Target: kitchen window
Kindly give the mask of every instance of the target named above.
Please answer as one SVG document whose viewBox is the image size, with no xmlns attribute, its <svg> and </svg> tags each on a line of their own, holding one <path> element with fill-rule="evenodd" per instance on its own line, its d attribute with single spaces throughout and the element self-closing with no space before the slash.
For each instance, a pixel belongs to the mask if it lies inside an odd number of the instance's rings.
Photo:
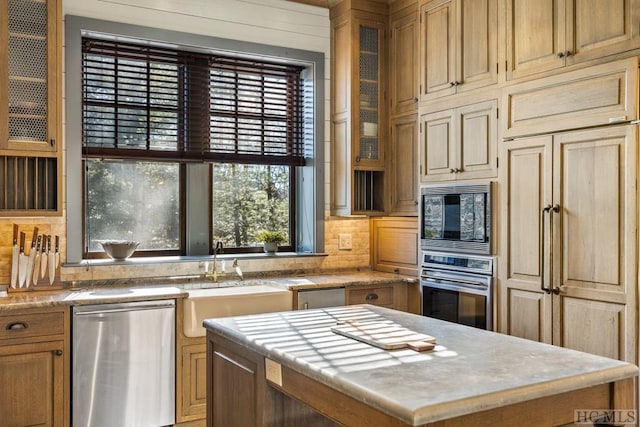
<svg viewBox="0 0 640 427">
<path fill-rule="evenodd" d="M 141 241 L 138 252 L 147 255 L 193 255 L 210 253 L 211 243 L 221 239 L 227 252 L 262 252 L 254 235 L 262 229 L 281 229 L 290 237 L 283 250 L 308 250 L 310 234 L 300 232 L 302 225 L 308 228 L 311 216 L 306 213 L 310 198 L 298 198 L 302 182 L 310 177 L 306 159 L 314 157 L 314 82 L 307 68 L 291 61 L 269 61 L 244 55 L 227 56 L 195 50 L 177 50 L 160 44 L 110 36 L 104 38 L 82 37 L 82 132 L 83 232 L 83 258 L 99 257 L 103 253 L 98 242 L 113 239 Z M 206 250 L 188 243 L 203 231 L 195 225 L 207 223 Z"/>
</svg>

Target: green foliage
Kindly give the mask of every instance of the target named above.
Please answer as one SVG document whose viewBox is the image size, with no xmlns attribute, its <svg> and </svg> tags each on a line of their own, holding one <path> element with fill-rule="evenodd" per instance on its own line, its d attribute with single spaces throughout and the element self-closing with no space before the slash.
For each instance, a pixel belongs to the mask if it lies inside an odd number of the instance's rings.
<svg viewBox="0 0 640 427">
<path fill-rule="evenodd" d="M 256 237 L 259 241 L 267 243 L 275 243 L 279 244 L 285 242 L 287 239 L 287 234 L 281 231 L 275 231 L 263 230 L 258 233 Z"/>
<path fill-rule="evenodd" d="M 289 229 L 289 167 L 269 165 L 218 164 L 214 165 L 214 177 L 213 181 L 214 191 L 213 209 L 214 241 L 222 240 L 225 247 L 257 247 L 261 241 L 256 234 L 261 230 L 281 231 L 285 237 L 280 243 L 287 241 L 287 233 Z"/>
</svg>

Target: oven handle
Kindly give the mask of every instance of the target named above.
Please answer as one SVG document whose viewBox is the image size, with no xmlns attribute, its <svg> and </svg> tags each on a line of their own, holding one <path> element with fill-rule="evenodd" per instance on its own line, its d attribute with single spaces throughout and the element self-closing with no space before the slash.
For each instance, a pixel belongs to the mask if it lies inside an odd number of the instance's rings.
<svg viewBox="0 0 640 427">
<path fill-rule="evenodd" d="M 553 206 L 549 204 L 542 209 L 541 214 L 541 254 L 540 258 L 541 262 L 541 269 L 540 267 L 541 275 L 540 283 L 541 290 L 547 294 L 550 294 L 551 289 L 545 286 L 545 230 L 545 214 L 550 212 Z M 551 214 L 549 214 L 549 223 L 551 227 Z"/>
<path fill-rule="evenodd" d="M 490 287 L 484 284 L 480 284 L 461 281 L 451 280 L 435 280 L 431 278 L 423 278 L 421 285 L 427 287 L 431 287 L 450 290 L 462 290 L 477 291 L 472 293 L 486 294 L 490 291 Z"/>
<path fill-rule="evenodd" d="M 487 288 L 490 280 L 488 277 L 482 277 L 486 280 L 480 280 L 470 275 L 465 275 L 464 277 L 460 278 L 453 275 L 443 274 L 439 274 L 436 272 L 429 272 L 423 270 L 421 273 L 421 279 L 427 281 L 425 280 L 430 280 L 437 283 L 443 281 L 464 285 L 469 285 L 480 288 Z"/>
</svg>

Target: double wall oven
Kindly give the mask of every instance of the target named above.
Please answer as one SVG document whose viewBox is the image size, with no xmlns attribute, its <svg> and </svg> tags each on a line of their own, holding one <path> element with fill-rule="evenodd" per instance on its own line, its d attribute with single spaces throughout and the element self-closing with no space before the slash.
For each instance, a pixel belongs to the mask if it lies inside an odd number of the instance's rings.
<svg viewBox="0 0 640 427">
<path fill-rule="evenodd" d="M 421 264 L 420 275 L 422 311 L 423 315 L 488 330 L 493 330 L 494 309 L 493 305 L 494 259 L 492 255 L 492 191 L 493 183 L 452 184 L 423 186 L 420 192 L 420 230 Z"/>
</svg>

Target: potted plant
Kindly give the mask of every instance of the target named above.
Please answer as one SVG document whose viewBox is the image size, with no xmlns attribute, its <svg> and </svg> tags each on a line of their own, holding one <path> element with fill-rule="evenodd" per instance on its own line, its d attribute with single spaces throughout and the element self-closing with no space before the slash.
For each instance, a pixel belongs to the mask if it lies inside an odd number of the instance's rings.
<svg viewBox="0 0 640 427">
<path fill-rule="evenodd" d="M 287 236 L 285 232 L 281 231 L 277 231 L 263 230 L 258 233 L 256 237 L 259 241 L 264 243 L 264 251 L 268 253 L 272 253 L 276 252 L 279 244 L 287 241 Z"/>
</svg>

